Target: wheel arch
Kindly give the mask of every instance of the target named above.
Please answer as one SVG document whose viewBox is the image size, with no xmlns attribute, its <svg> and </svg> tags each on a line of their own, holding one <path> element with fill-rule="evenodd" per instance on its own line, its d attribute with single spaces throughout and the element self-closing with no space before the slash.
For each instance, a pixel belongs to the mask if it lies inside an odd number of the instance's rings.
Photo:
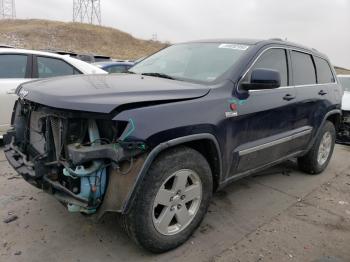
<svg viewBox="0 0 350 262">
<path fill-rule="evenodd" d="M 313 145 L 319 135 L 321 131 L 321 127 L 324 125 L 327 120 L 332 122 L 335 125 L 336 131 L 339 126 L 341 120 L 342 112 L 340 109 L 333 109 L 326 113 L 322 120 L 321 124 L 319 126 L 317 131 L 315 135 L 312 139 L 307 148 L 304 152 L 305 155 L 310 149 Z"/>
<path fill-rule="evenodd" d="M 338 113 L 336 112 L 329 114 L 325 120 L 327 120 L 328 120 L 334 124 L 336 131 L 338 131 L 341 121 L 341 115 L 342 115 L 341 111 Z M 325 121 L 322 123 L 324 124 Z"/>
<path fill-rule="evenodd" d="M 210 166 L 212 172 L 214 185 L 214 190 L 216 189 L 219 183 L 221 177 L 222 171 L 222 164 L 220 147 L 218 142 L 215 136 L 209 133 L 200 133 L 202 134 L 197 134 L 181 137 L 164 142 L 155 147 L 150 153 L 144 163 L 137 177 L 136 181 L 134 185 L 131 189 L 125 202 L 122 209 L 122 214 L 128 213 L 130 209 L 133 204 L 139 186 L 141 185 L 142 181 L 150 167 L 153 162 L 159 154 L 170 148 L 181 145 L 189 147 L 197 151 L 203 155 L 208 162 Z"/>
</svg>

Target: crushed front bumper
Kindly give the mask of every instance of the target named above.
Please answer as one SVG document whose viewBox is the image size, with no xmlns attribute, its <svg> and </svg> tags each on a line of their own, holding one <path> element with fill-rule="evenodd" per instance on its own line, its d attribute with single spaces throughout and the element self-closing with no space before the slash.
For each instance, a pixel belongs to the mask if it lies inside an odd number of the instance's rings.
<svg viewBox="0 0 350 262">
<path fill-rule="evenodd" d="M 25 155 L 20 151 L 18 147 L 14 145 L 14 131 L 10 131 L 6 134 L 5 134 L 3 139 L 4 141 L 4 153 L 9 163 L 17 172 L 19 174 L 26 180 L 32 184 L 33 185 L 40 188 L 40 183 L 38 183 L 35 175 L 34 166 L 35 166 L 33 162 L 29 161 Z"/>
<path fill-rule="evenodd" d="M 121 163 L 117 168 L 109 167 L 108 183 L 106 189 L 106 194 L 102 203 L 93 203 L 82 197 L 78 194 L 75 194 L 60 183 L 57 178 L 57 174 L 50 173 L 50 168 L 43 170 L 45 164 L 41 163 L 40 159 L 32 160 L 15 145 L 15 131 L 9 131 L 4 137 L 5 144 L 4 151 L 6 157 L 10 165 L 28 182 L 34 186 L 41 189 L 51 194 L 62 203 L 69 208 L 70 206 L 81 207 L 78 211 L 85 210 L 94 210 L 94 214 L 98 207 L 98 217 L 102 217 L 105 212 L 121 212 L 127 198 L 139 172 L 144 161 L 142 154 L 142 150 L 139 143 L 128 143 L 121 146 L 109 145 L 111 146 L 103 145 L 97 146 L 93 148 L 76 145 L 70 145 L 68 151 L 72 162 L 77 165 L 97 158 L 107 159 L 112 160 L 115 164 Z M 125 160 L 131 157 L 135 157 L 134 163 L 131 169 Z M 36 172 L 39 167 L 41 172 Z M 129 170 L 126 175 L 125 170 Z"/>
</svg>

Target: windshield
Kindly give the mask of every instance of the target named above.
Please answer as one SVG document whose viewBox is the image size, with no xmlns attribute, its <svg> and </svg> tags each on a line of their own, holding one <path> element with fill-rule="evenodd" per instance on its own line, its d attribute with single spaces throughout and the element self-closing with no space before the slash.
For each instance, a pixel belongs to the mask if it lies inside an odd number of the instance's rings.
<svg viewBox="0 0 350 262">
<path fill-rule="evenodd" d="M 338 78 L 344 90 L 345 91 L 346 91 L 350 92 L 350 77 L 340 77 Z"/>
<path fill-rule="evenodd" d="M 249 47 L 248 45 L 220 43 L 189 43 L 185 44 L 180 44 L 171 46 L 143 60 L 129 70 L 130 72 L 168 78 L 172 79 L 193 81 L 212 82 L 225 73 L 229 68 L 235 64 L 238 60 L 246 51 Z"/>
</svg>

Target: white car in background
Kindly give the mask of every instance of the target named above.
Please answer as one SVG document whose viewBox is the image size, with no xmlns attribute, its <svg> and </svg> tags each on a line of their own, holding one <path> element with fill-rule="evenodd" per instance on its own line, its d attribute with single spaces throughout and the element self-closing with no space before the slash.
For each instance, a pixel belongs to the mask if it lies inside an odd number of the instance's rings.
<svg viewBox="0 0 350 262">
<path fill-rule="evenodd" d="M 338 75 L 337 77 L 343 88 L 344 93 L 342 99 L 342 119 L 339 131 L 337 135 L 337 142 L 340 143 L 345 144 L 349 144 L 350 146 L 350 75 Z"/>
<path fill-rule="evenodd" d="M 8 48 L 0 48 L 0 139 L 1 139 L 6 130 L 10 127 L 11 118 L 14 104 L 17 99 L 17 95 L 15 95 L 15 90 L 21 83 L 40 78 L 80 74 L 106 74 L 105 71 L 85 62 L 70 57 L 65 55 L 60 55 L 52 53 L 31 50 Z"/>
</svg>

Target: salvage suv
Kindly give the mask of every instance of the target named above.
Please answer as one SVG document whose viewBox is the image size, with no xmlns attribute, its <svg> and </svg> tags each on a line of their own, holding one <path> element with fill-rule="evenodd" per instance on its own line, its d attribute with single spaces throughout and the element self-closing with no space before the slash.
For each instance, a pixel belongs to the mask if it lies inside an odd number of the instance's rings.
<svg viewBox="0 0 350 262">
<path fill-rule="evenodd" d="M 342 91 L 329 60 L 316 50 L 280 40 L 210 40 L 178 44 L 168 47 L 145 59 L 124 74 L 61 77 L 22 84 L 16 91 L 19 97 L 14 109 L 12 121 L 13 128 L 5 137 L 5 154 L 10 164 L 30 183 L 51 193 L 71 211 L 92 214 L 98 219 L 107 212 L 118 212 L 122 226 L 134 241 L 152 252 L 163 252 L 174 248 L 185 242 L 199 225 L 206 212 L 213 193 L 231 182 L 291 158 L 297 158 L 301 170 L 311 174 L 319 174 L 327 167 L 333 152 L 336 131 L 340 121 Z"/>
</svg>

